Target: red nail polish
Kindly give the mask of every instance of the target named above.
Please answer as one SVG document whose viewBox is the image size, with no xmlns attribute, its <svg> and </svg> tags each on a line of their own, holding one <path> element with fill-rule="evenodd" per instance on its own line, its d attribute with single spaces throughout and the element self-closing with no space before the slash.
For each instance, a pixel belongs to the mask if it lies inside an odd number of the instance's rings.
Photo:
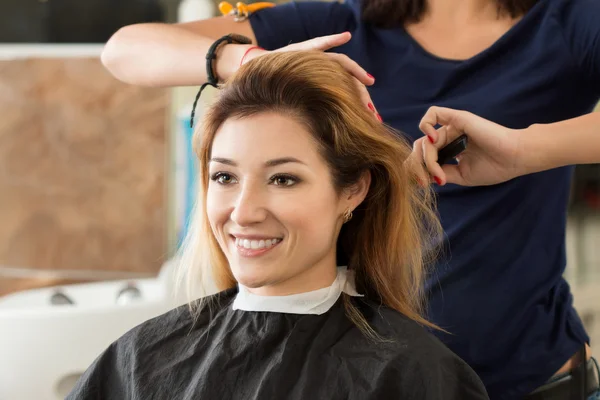
<svg viewBox="0 0 600 400">
<path fill-rule="evenodd" d="M 367 73 L 367 76 L 372 79 L 374 79 L 374 77 L 369 73 Z"/>
<path fill-rule="evenodd" d="M 429 140 L 433 145 L 434 141 L 434 140 L 432 136 L 431 135 L 427 135 L 427 136 Z"/>
<path fill-rule="evenodd" d="M 442 183 L 441 179 L 439 177 L 435 176 L 434 175 L 434 179 L 438 185 L 441 185 Z"/>
<path fill-rule="evenodd" d="M 380 122 L 384 122 L 382 120 L 382 116 L 381 118 L 380 114 L 377 113 L 376 116 L 379 121 Z"/>
<path fill-rule="evenodd" d="M 374 107 L 372 103 L 368 103 L 368 107 L 370 111 L 371 110 L 373 112 L 375 111 Z"/>
</svg>

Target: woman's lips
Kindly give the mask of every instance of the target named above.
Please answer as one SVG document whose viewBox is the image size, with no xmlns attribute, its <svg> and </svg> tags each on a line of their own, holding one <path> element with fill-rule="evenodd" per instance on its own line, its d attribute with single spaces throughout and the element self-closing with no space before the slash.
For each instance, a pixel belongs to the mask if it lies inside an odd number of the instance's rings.
<svg viewBox="0 0 600 400">
<path fill-rule="evenodd" d="M 234 241 L 234 245 L 239 255 L 246 257 L 256 257 L 261 256 L 272 250 L 276 247 L 281 243 L 282 239 L 278 238 L 274 238 L 258 239 L 259 238 L 251 239 L 240 238 L 232 236 Z"/>
</svg>

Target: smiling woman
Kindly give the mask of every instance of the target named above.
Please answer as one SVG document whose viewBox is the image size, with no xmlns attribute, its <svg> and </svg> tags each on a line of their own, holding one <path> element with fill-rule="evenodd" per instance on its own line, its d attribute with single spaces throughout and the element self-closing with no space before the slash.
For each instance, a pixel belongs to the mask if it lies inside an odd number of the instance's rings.
<svg viewBox="0 0 600 400">
<path fill-rule="evenodd" d="M 341 217 L 345 210 L 353 210 L 363 199 L 368 189 L 367 174 L 356 193 L 339 196 L 332 184 L 328 165 L 318 152 L 317 144 L 305 127 L 294 119 L 275 112 L 261 112 L 255 115 L 228 119 L 222 124 L 212 144 L 206 207 L 211 229 L 227 259 L 225 270 L 230 269 L 235 281 L 245 286 L 251 293 L 263 295 L 290 295 L 329 287 L 335 278 L 335 242 L 341 226 Z"/>
<path fill-rule="evenodd" d="M 215 283 L 220 293 L 190 302 L 192 309 L 181 307 L 135 328 L 108 348 L 82 378 L 69 398 L 110 398 L 307 399 L 487 399 L 484 387 L 471 368 L 425 330 L 436 329 L 423 315 L 423 280 L 441 237 L 430 190 L 415 183 L 415 171 L 403 165 L 412 149 L 397 133 L 382 125 L 360 99 L 360 85 L 340 65 L 321 53 L 287 53 L 273 53 L 250 61 L 227 83 L 194 139 L 200 163 L 199 203 L 181 254 L 181 266 L 192 294 L 196 284 Z"/>
</svg>

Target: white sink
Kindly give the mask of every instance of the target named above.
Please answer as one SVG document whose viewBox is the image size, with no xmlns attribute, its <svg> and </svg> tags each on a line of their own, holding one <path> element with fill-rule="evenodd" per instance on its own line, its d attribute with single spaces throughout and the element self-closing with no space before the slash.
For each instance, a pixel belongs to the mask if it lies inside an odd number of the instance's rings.
<svg viewBox="0 0 600 400">
<path fill-rule="evenodd" d="M 0 400 L 62 400 L 71 389 L 76 380 L 108 345 L 132 328 L 181 304 L 172 296 L 170 275 L 164 272 L 165 267 L 157 279 L 143 279 L 70 285 L 59 288 L 48 288 L 24 291 L 0 298 Z M 71 300 L 73 304 L 51 305 L 50 298 L 58 289 Z M 140 297 L 128 298 L 122 295 L 118 301 L 118 295 L 128 285 L 134 285 L 139 291 Z"/>
</svg>

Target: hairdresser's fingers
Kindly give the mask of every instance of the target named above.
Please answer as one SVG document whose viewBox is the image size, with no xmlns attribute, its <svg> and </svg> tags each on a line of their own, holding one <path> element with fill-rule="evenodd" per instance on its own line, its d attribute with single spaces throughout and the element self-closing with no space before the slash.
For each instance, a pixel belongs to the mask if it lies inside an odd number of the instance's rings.
<svg viewBox="0 0 600 400">
<path fill-rule="evenodd" d="M 374 77 L 365 70 L 356 62 L 347 56 L 342 54 L 336 53 L 326 53 L 331 57 L 337 61 L 340 65 L 360 81 L 363 85 L 372 85 L 375 81 Z"/>
<path fill-rule="evenodd" d="M 464 133 L 459 130 L 454 126 L 455 125 L 449 125 L 444 125 L 439 128 L 435 130 L 435 138 L 428 134 L 427 137 L 428 141 L 433 144 L 435 148 L 439 151 L 444 147 L 463 134 Z"/>
<path fill-rule="evenodd" d="M 301 42 L 292 44 L 276 50 L 277 51 L 311 51 L 309 50 L 325 51 L 337 47 L 346 43 L 351 39 L 351 35 L 348 31 L 343 33 L 318 37 Z M 366 85 L 372 85 L 374 82 L 374 78 L 369 74 L 357 63 L 345 55 L 334 53 L 326 53 L 338 61 L 343 67 L 357 78 L 361 82 Z"/>
<path fill-rule="evenodd" d="M 468 118 L 463 114 L 470 114 L 468 112 L 433 106 L 429 108 L 420 121 L 419 128 L 422 132 L 431 138 L 430 140 L 435 143 L 438 142 L 438 135 L 435 127 L 438 125 L 453 125 L 459 129 L 465 131 L 464 126 Z"/>
<path fill-rule="evenodd" d="M 464 186 L 468 186 L 468 183 L 464 177 L 459 166 L 460 165 L 443 165 L 442 168 L 445 174 L 446 183 L 451 183 L 460 185 Z"/>
<path fill-rule="evenodd" d="M 426 186 L 430 181 L 430 179 L 426 169 L 424 168 L 424 164 L 422 147 L 422 143 L 425 139 L 424 137 L 413 142 L 413 150 L 408 160 L 408 166 L 413 173 L 416 177 L 417 182 L 422 186 Z"/>
<path fill-rule="evenodd" d="M 418 178 L 419 183 L 423 185 L 431 183 L 435 174 L 438 170 L 434 167 L 433 170 L 429 170 L 425 161 L 424 154 L 425 154 L 424 150 L 425 142 L 431 143 L 427 137 L 423 137 L 413 142 L 413 150 L 408 160 L 410 167 Z M 447 127 L 441 127 L 436 131 L 440 135 L 447 135 L 446 131 Z M 436 153 L 435 160 L 436 160 L 433 164 L 437 165 L 437 154 Z M 445 173 L 445 165 L 442 168 Z"/>
<path fill-rule="evenodd" d="M 421 131 L 432 138 L 434 143 L 437 143 L 438 139 L 435 127 L 437 125 L 452 125 L 455 129 L 452 133 L 457 136 L 447 136 L 446 142 L 450 142 L 462 134 L 467 134 L 470 140 L 477 142 L 483 140 L 489 141 L 491 132 L 504 132 L 506 128 L 466 111 L 433 106 L 429 108 L 421 120 L 419 127 Z"/>
<path fill-rule="evenodd" d="M 363 84 L 357 79 L 353 79 L 360 93 L 361 100 L 364 106 L 368 108 L 368 109 L 379 122 L 382 122 L 382 119 L 375 107 L 368 91 L 364 84 Z"/>
<path fill-rule="evenodd" d="M 428 139 L 426 140 L 422 140 L 422 148 L 423 160 L 426 167 L 429 173 L 433 178 L 438 185 L 444 185 L 446 182 L 446 175 L 444 171 L 441 166 L 437 163 L 438 157 L 438 150 L 434 144 Z M 436 131 L 436 134 L 447 136 L 447 131 L 446 127 L 442 127 Z"/>
<path fill-rule="evenodd" d="M 435 107 L 431 107 L 422 119 L 419 126 L 420 130 L 426 135 L 431 143 L 435 144 L 436 148 L 440 149 L 465 133 L 466 124 L 464 119 L 454 118 L 451 116 L 444 113 L 446 112 L 438 113 L 439 108 Z M 439 124 L 446 127 L 448 129 L 441 130 L 434 127 Z M 452 111 L 452 113 L 464 113 L 461 111 Z M 465 113 L 471 115 L 470 113 L 464 112 Z"/>
<path fill-rule="evenodd" d="M 316 50 L 325 51 L 330 49 L 336 47 L 340 46 L 346 43 L 350 40 L 352 36 L 349 32 L 344 32 L 342 33 L 318 37 L 301 42 L 292 44 L 284 47 L 275 51 L 301 51 Z"/>
</svg>

